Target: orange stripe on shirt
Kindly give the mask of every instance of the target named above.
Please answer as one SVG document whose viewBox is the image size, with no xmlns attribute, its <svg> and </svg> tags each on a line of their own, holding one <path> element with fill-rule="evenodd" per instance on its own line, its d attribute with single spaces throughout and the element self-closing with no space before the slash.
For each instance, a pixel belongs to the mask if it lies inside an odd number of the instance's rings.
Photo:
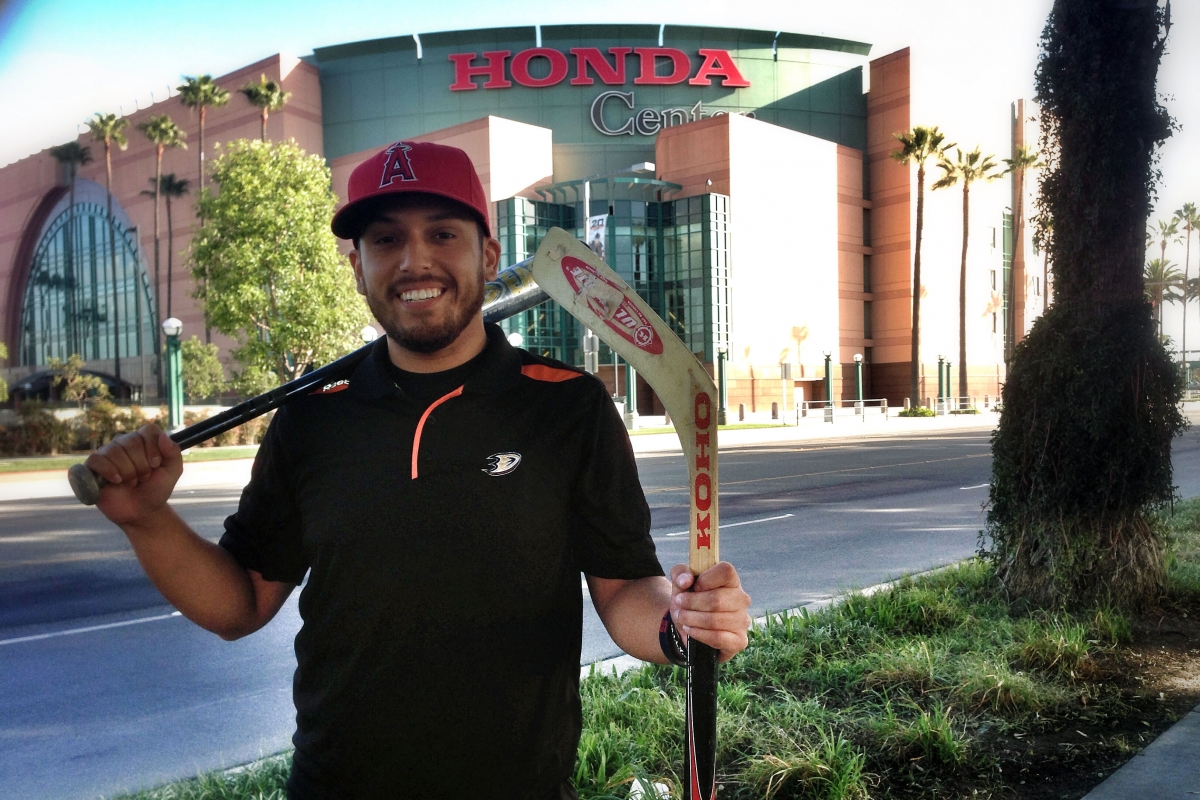
<svg viewBox="0 0 1200 800">
<path fill-rule="evenodd" d="M 522 374 L 532 379 L 547 382 L 561 382 L 581 377 L 581 373 L 569 370 L 561 369 L 539 364 L 523 365 L 521 369 Z"/>
<path fill-rule="evenodd" d="M 434 409 L 451 398 L 456 397 L 462 394 L 464 387 L 461 386 L 433 402 L 425 411 L 420 418 L 415 433 L 411 459 L 411 479 L 416 480 L 418 477 L 418 458 L 421 438 L 424 426 L 426 421 Z"/>
</svg>

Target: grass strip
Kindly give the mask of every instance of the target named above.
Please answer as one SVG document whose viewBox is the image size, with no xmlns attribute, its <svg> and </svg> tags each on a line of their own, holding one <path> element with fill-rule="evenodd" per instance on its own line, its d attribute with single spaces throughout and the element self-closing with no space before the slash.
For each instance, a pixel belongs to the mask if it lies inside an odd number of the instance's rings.
<svg viewBox="0 0 1200 800">
<path fill-rule="evenodd" d="M 74 464 L 83 462 L 89 454 L 76 455 L 33 457 L 0 460 L 0 473 L 31 472 L 65 470 Z M 258 450 L 258 445 L 202 448 L 194 448 L 185 453 L 183 459 L 185 463 L 222 460 L 253 458 Z"/>
<path fill-rule="evenodd" d="M 766 626 L 752 631 L 749 648 L 725 667 L 719 688 L 718 765 L 721 798 L 815 798 L 819 800 L 859 800 L 870 797 L 1012 796 L 1004 781 L 1033 759 L 1041 769 L 1067 768 L 1075 745 L 1053 753 L 1025 751 L 1027 738 L 1054 731 L 1088 732 L 1107 753 L 1126 758 L 1139 750 L 1144 737 L 1120 732 L 1119 722 L 1136 715 L 1114 660 L 1133 636 L 1130 617 L 1103 607 L 1073 614 L 1023 608 L 1007 602 L 987 563 L 972 561 L 910 579 L 867 597 L 852 596 L 822 611 L 769 615 Z M 581 683 L 584 721 L 574 778 L 583 800 L 625 799 L 635 780 L 663 782 L 681 797 L 684 670 L 672 667 L 646 666 L 620 675 L 593 675 Z M 125 800 L 244 800 L 282 797 L 289 758 L 285 755 L 256 766 L 207 776 L 130 796 Z M 1200 594 L 1200 499 L 1178 504 L 1164 522 L 1171 532 L 1170 590 L 1163 603 L 1195 604 Z"/>
</svg>

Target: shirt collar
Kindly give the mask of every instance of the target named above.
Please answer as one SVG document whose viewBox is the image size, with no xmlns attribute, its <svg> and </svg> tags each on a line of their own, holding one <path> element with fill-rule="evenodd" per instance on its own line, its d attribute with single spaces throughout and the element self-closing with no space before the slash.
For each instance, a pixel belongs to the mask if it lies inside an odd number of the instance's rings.
<svg viewBox="0 0 1200 800">
<path fill-rule="evenodd" d="M 521 360 L 519 351 L 508 342 L 501 328 L 493 323 L 484 323 L 487 339 L 480 368 L 464 385 L 464 394 L 479 394 L 484 395 L 498 393 L 514 386 L 520 378 Z M 391 379 L 388 368 L 389 356 L 386 337 L 380 337 L 367 357 L 357 367 L 350 378 L 350 391 L 359 398 L 372 400 L 396 396 L 399 392 Z"/>
</svg>

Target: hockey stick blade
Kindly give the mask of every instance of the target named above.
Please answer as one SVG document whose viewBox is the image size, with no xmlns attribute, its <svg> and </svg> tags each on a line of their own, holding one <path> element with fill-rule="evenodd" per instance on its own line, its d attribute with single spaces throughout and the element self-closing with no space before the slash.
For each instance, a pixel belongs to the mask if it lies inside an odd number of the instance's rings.
<svg viewBox="0 0 1200 800">
<path fill-rule="evenodd" d="M 697 576 L 719 561 L 718 538 L 716 388 L 709 373 L 665 322 L 616 274 L 583 243 L 562 229 L 552 228 L 539 246 L 531 268 L 535 280 L 549 295 L 617 352 L 652 386 L 675 425 L 689 469 L 690 503 L 689 568 Z M 685 737 L 688 779 L 685 796 L 693 800 L 710 800 L 715 794 L 717 650 L 689 639 Z"/>
</svg>

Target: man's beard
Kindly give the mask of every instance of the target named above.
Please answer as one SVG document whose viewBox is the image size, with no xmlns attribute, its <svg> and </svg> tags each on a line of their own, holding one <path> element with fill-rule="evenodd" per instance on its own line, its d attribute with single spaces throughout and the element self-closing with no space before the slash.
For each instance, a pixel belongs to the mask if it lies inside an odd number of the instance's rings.
<svg viewBox="0 0 1200 800">
<path fill-rule="evenodd" d="M 484 290 L 483 274 L 480 269 L 478 281 L 466 285 L 458 284 L 455 290 L 459 292 L 458 301 L 448 317 L 441 323 L 415 323 L 405 326 L 398 317 L 393 319 L 393 307 L 389 301 L 390 297 L 399 295 L 403 287 L 389 287 L 387 296 L 381 300 L 367 296 L 368 305 L 376 319 L 384 329 L 388 337 L 406 350 L 423 354 L 434 353 L 452 344 L 469 325 L 483 306 Z"/>
</svg>

